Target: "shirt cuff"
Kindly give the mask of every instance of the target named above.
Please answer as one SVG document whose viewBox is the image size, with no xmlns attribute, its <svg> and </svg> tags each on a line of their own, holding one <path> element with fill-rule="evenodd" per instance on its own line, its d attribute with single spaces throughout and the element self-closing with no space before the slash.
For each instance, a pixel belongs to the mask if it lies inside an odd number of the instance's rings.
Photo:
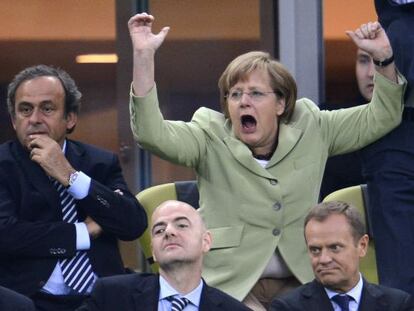
<svg viewBox="0 0 414 311">
<path fill-rule="evenodd" d="M 67 190 L 75 199 L 79 200 L 84 198 L 88 195 L 90 187 L 91 182 L 91 178 L 82 172 L 80 171 L 77 178 L 76 179 L 73 183 Z"/>
<path fill-rule="evenodd" d="M 75 223 L 76 231 L 76 249 L 79 250 L 89 250 L 90 248 L 90 237 L 87 228 L 86 224 L 83 222 L 78 222 L 80 223 Z"/>
<path fill-rule="evenodd" d="M 148 97 L 148 95 L 154 92 L 154 89 L 156 92 L 156 83 L 154 83 L 154 86 L 150 89 L 146 95 L 142 96 L 137 96 L 134 92 L 133 85 L 131 81 L 130 90 L 130 97 L 133 98 L 143 98 Z"/>
</svg>

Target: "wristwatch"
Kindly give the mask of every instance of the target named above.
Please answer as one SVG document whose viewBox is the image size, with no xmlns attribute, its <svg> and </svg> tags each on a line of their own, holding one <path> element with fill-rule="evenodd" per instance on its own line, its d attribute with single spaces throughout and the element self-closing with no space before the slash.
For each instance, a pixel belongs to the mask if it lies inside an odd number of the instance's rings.
<svg viewBox="0 0 414 311">
<path fill-rule="evenodd" d="M 76 172 L 71 173 L 69 177 L 68 184 L 68 188 L 72 186 L 78 177 L 79 176 L 79 172 L 78 171 L 74 171 Z"/>
<path fill-rule="evenodd" d="M 374 59 L 373 58 L 373 62 L 376 66 L 383 67 L 384 67 L 390 64 L 394 61 L 394 55 L 392 55 L 392 56 L 382 61 L 381 61 Z"/>
</svg>

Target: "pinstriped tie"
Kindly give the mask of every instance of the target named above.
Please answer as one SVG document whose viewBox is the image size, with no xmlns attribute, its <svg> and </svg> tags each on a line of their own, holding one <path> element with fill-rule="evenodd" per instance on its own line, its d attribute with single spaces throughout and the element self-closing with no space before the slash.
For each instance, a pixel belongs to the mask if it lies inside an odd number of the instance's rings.
<svg viewBox="0 0 414 311">
<path fill-rule="evenodd" d="M 81 294 L 86 294 L 86 292 L 93 283 L 95 279 L 89 259 L 86 251 L 77 251 L 74 257 L 59 260 L 65 284 L 75 291 Z M 63 221 L 74 224 L 79 221 L 78 220 L 75 199 L 69 194 L 64 186 L 55 180 L 53 183 L 57 190 L 60 198 L 62 210 Z"/>
<path fill-rule="evenodd" d="M 175 296 L 174 298 L 173 296 L 168 299 L 171 303 L 171 311 L 181 311 L 189 304 L 189 300 L 187 298 Z"/>
</svg>

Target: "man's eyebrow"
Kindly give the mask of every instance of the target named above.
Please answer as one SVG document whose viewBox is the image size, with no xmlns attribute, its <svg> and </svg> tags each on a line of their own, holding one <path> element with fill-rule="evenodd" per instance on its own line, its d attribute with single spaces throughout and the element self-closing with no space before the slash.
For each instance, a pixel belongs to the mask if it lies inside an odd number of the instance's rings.
<svg viewBox="0 0 414 311">
<path fill-rule="evenodd" d="M 21 102 L 17 102 L 16 105 L 33 105 L 33 103 L 29 101 L 19 101 Z M 40 105 L 49 104 L 54 104 L 53 100 L 44 100 L 40 102 Z"/>
<path fill-rule="evenodd" d="M 165 222 L 161 221 L 162 222 L 158 222 L 153 225 L 151 231 L 155 230 L 153 229 L 160 226 L 164 226 L 167 224 Z"/>
<path fill-rule="evenodd" d="M 181 216 L 174 218 L 173 222 L 176 222 L 184 220 L 190 223 L 191 223 L 190 219 L 188 217 L 184 216 Z M 161 221 L 159 222 L 158 222 L 153 225 L 151 230 L 152 230 L 153 232 L 154 228 L 161 226 L 166 226 L 166 222 L 165 221 Z"/>
<path fill-rule="evenodd" d="M 358 53 L 357 58 L 362 58 L 367 59 L 371 58 L 371 56 L 367 54 L 359 54 Z"/>
<path fill-rule="evenodd" d="M 16 102 L 16 105 L 33 105 L 31 102 L 27 101 L 19 101 L 21 102 Z"/>
<path fill-rule="evenodd" d="M 191 223 L 191 222 L 188 217 L 182 216 L 178 217 L 177 216 L 174 220 L 174 222 L 181 221 L 181 220 L 185 220 Z"/>
</svg>

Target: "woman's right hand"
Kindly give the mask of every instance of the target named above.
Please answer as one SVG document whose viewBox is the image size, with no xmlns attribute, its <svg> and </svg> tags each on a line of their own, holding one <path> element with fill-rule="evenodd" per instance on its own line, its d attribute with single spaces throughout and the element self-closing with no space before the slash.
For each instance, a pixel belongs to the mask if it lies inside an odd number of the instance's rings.
<svg viewBox="0 0 414 311">
<path fill-rule="evenodd" d="M 144 12 L 137 14 L 130 18 L 128 22 L 128 26 L 134 50 L 135 51 L 150 51 L 154 52 L 157 50 L 164 40 L 169 31 L 169 27 L 165 27 L 157 34 L 152 34 L 152 25 L 154 21 L 154 17 Z"/>
<path fill-rule="evenodd" d="M 137 96 L 145 96 L 153 87 L 155 83 L 154 80 L 154 56 L 155 52 L 161 45 L 169 31 L 169 27 L 165 27 L 157 34 L 152 33 L 152 25 L 154 21 L 154 17 L 145 13 L 133 15 L 128 22 L 128 26 L 133 47 L 133 80 L 132 84 L 133 88 L 133 93 Z"/>
</svg>

